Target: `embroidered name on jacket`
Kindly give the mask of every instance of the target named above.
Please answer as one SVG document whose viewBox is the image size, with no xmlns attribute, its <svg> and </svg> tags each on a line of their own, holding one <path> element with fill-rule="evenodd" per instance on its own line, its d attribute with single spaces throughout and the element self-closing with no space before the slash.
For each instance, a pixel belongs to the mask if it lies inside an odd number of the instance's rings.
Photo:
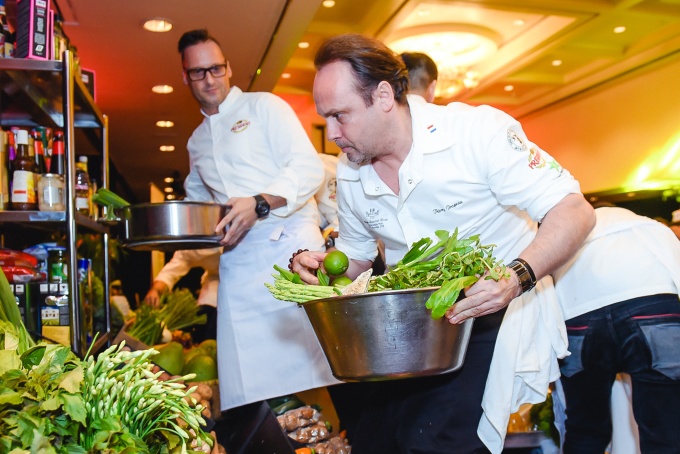
<svg viewBox="0 0 680 454">
<path fill-rule="evenodd" d="M 364 222 L 368 228 L 373 229 L 379 229 L 385 227 L 385 222 L 389 219 L 380 217 L 380 211 L 374 208 L 370 208 L 370 209 L 364 212 L 365 219 Z"/>
<path fill-rule="evenodd" d="M 230 132 L 237 133 L 243 132 L 246 128 L 247 129 L 250 124 L 251 123 L 247 120 L 238 120 L 232 127 Z"/>
</svg>

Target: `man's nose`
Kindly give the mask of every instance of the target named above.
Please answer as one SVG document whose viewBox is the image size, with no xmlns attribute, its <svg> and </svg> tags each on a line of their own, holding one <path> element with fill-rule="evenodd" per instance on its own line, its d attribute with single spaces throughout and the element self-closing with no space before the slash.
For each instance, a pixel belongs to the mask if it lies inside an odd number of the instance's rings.
<svg viewBox="0 0 680 454">
<path fill-rule="evenodd" d="M 333 141 L 337 140 L 341 138 L 341 135 L 340 128 L 333 123 L 335 122 L 327 122 L 326 131 L 327 138 L 329 141 Z"/>
</svg>

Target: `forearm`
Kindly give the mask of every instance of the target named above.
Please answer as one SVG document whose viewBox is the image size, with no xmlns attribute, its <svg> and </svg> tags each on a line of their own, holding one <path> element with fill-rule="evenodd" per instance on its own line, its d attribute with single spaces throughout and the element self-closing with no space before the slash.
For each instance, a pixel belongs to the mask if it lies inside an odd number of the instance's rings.
<svg viewBox="0 0 680 454">
<path fill-rule="evenodd" d="M 593 207 L 579 194 L 570 194 L 563 199 L 546 214 L 539 228 L 536 236 L 530 245 L 518 256 L 529 263 L 535 274 L 537 280 L 551 273 L 575 254 L 595 224 L 595 217 Z"/>
</svg>

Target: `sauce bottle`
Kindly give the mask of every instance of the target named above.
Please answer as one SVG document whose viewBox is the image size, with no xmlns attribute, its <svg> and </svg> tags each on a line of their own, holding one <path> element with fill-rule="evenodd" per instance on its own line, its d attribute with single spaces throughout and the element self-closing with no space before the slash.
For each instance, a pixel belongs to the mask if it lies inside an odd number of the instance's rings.
<svg viewBox="0 0 680 454">
<path fill-rule="evenodd" d="M 12 163 L 13 173 L 11 202 L 13 210 L 26 211 L 38 209 L 35 182 L 35 159 L 29 155 L 28 144 L 28 131 L 24 130 L 18 130 L 16 144 L 16 157 Z"/>
</svg>

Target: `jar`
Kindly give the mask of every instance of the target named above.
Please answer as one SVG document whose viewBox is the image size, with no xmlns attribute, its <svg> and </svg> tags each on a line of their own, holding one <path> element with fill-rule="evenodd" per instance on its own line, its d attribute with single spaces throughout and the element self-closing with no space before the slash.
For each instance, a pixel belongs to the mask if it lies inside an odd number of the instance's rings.
<svg viewBox="0 0 680 454">
<path fill-rule="evenodd" d="M 48 173 L 40 176 L 38 185 L 39 207 L 39 211 L 65 211 L 65 188 L 64 177 L 61 175 Z"/>
<path fill-rule="evenodd" d="M 58 247 L 57 248 L 53 248 L 48 251 L 48 280 L 52 283 L 66 283 L 68 280 L 68 255 L 65 247 Z"/>
</svg>

